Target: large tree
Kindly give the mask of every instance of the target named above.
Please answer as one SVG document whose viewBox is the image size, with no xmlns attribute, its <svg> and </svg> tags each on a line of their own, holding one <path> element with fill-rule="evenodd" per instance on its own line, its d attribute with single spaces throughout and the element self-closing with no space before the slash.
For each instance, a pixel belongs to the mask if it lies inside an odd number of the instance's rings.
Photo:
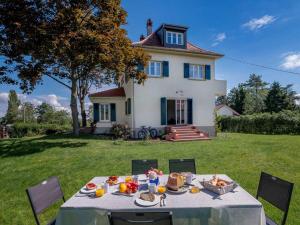
<svg viewBox="0 0 300 225">
<path fill-rule="evenodd" d="M 8 101 L 8 105 L 7 112 L 5 118 L 6 122 L 9 124 L 17 122 L 19 114 L 20 99 L 19 101 L 16 91 L 12 90 L 9 91 Z"/>
<path fill-rule="evenodd" d="M 227 98 L 228 104 L 228 105 L 236 111 L 241 114 L 243 114 L 245 109 L 245 105 L 246 91 L 243 85 L 241 84 L 239 84 L 238 87 L 234 87 L 229 93 Z"/>
<path fill-rule="evenodd" d="M 249 79 L 243 84 L 247 91 L 246 97 L 245 100 L 245 113 L 249 114 L 258 113 L 263 111 L 265 107 L 264 102 L 267 92 L 267 87 L 268 83 L 263 81 L 261 75 L 251 74 L 250 73 Z"/>
<path fill-rule="evenodd" d="M 112 80 L 116 80 L 124 74 L 141 82 L 147 77 L 145 73 L 136 69 L 139 64 L 147 65 L 148 56 L 139 48 L 134 48 L 125 31 L 122 27 L 126 22 L 126 13 L 120 4 L 120 0 L 90 0 L 82 1 L 60 0 L 45 1 L 39 0 L 13 0 L 0 2 L 0 53 L 5 59 L 5 64 L 0 71 L 7 76 L 12 72 L 16 72 L 21 81 L 20 87 L 25 91 L 31 91 L 37 84 L 42 83 L 44 76 L 48 76 L 70 90 L 70 104 L 72 115 L 74 135 L 79 133 L 78 110 L 77 106 L 78 96 L 78 82 L 85 79 L 86 75 L 96 68 L 100 68 L 101 71 L 108 71 L 107 76 L 113 76 Z"/>
<path fill-rule="evenodd" d="M 265 100 L 266 107 L 266 111 L 269 112 L 279 112 L 283 110 L 295 110 L 296 108 L 296 98 L 297 100 L 296 92 L 292 89 L 292 85 L 287 85 L 286 87 L 282 87 L 279 82 L 273 82 L 270 87 L 270 89 L 267 96 Z"/>
</svg>

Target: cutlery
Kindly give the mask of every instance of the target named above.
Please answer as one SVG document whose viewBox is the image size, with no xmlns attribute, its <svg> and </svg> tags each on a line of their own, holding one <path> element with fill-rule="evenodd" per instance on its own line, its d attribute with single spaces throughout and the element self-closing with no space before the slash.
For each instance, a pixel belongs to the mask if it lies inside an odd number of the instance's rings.
<svg viewBox="0 0 300 225">
<path fill-rule="evenodd" d="M 166 200 L 165 202 L 166 196 L 166 194 L 163 194 L 162 197 L 163 201 L 163 205 L 166 206 Z"/>
</svg>

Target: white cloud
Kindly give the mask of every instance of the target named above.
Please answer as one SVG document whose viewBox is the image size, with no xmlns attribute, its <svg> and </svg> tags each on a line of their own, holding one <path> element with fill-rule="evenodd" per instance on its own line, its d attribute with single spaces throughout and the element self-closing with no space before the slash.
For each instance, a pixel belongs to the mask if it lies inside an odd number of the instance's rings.
<svg viewBox="0 0 300 225">
<path fill-rule="evenodd" d="M 30 102 L 34 105 L 36 106 L 41 104 L 45 102 L 51 105 L 57 110 L 65 110 L 69 112 L 70 112 L 69 102 L 67 98 L 55 95 L 56 94 L 43 95 L 39 96 L 35 96 L 22 94 L 18 94 L 18 97 L 22 103 L 25 102 Z M 6 114 L 8 97 L 9 93 L 5 92 L 0 92 L 0 117 L 4 116 Z"/>
<path fill-rule="evenodd" d="M 300 99 L 297 99 L 296 102 L 297 105 L 300 105 Z M 300 94 L 296 94 L 296 96 L 300 98 Z"/>
<path fill-rule="evenodd" d="M 212 46 L 216 46 L 222 42 L 226 39 L 226 35 L 224 32 L 222 33 L 217 34 L 214 40 L 214 44 L 213 42 Z"/>
<path fill-rule="evenodd" d="M 274 22 L 277 19 L 273 16 L 267 15 L 262 16 L 264 17 L 258 18 L 254 18 L 247 22 L 248 23 L 243 24 L 243 27 L 246 27 L 250 29 L 251 30 L 257 30 L 264 27 L 265 26 Z"/>
<path fill-rule="evenodd" d="M 289 52 L 291 53 L 287 53 L 283 55 L 283 61 L 281 65 L 282 68 L 287 69 L 293 69 L 300 68 L 300 52 L 296 53 L 298 52 Z"/>
</svg>

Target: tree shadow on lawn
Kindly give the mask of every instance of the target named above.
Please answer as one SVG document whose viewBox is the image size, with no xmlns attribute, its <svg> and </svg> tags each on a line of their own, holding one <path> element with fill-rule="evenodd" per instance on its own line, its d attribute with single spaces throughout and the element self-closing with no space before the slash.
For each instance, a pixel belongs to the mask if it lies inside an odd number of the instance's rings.
<svg viewBox="0 0 300 225">
<path fill-rule="evenodd" d="M 69 140 L 68 141 L 66 137 L 65 138 L 61 138 L 61 137 L 55 135 L 56 137 L 52 136 L 48 136 L 36 138 L 28 139 L 16 139 L 12 140 L 4 141 L 1 143 L 0 156 L 1 158 L 10 157 L 17 157 L 38 153 L 40 153 L 48 149 L 57 147 L 60 148 L 77 148 L 85 146 L 89 143 L 85 142 L 76 142 Z M 56 140 L 60 139 L 58 142 L 54 142 L 48 140 Z M 63 141 L 61 139 L 65 139 L 67 140 Z"/>
</svg>

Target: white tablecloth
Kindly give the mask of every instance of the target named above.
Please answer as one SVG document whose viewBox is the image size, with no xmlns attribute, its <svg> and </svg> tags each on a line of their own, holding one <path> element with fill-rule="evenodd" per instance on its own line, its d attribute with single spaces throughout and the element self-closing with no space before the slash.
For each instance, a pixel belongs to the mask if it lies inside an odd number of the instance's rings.
<svg viewBox="0 0 300 225">
<path fill-rule="evenodd" d="M 203 225 L 265 225 L 265 216 L 263 208 L 260 202 L 239 186 L 232 192 L 219 196 L 211 192 L 204 190 L 196 194 L 192 194 L 188 192 L 184 194 L 178 195 L 167 194 L 167 206 L 161 207 L 159 204 L 155 206 L 146 208 L 138 206 L 134 203 L 135 197 L 120 196 L 111 194 L 107 194 L 100 198 L 80 197 L 76 194 L 63 204 L 60 209 L 57 219 L 56 225 L 110 225 L 107 216 L 108 212 L 121 211 L 147 212 L 152 211 L 158 212 L 163 211 L 172 211 L 173 225 L 188 225 L 192 224 Z M 197 184 L 204 179 L 209 180 L 213 175 L 196 175 L 196 180 L 194 180 Z M 96 177 L 90 181 L 99 184 L 105 181 L 108 177 Z M 231 180 L 227 175 L 219 175 L 217 176 L 227 180 Z M 168 176 L 163 176 L 160 180 L 166 180 Z"/>
</svg>

